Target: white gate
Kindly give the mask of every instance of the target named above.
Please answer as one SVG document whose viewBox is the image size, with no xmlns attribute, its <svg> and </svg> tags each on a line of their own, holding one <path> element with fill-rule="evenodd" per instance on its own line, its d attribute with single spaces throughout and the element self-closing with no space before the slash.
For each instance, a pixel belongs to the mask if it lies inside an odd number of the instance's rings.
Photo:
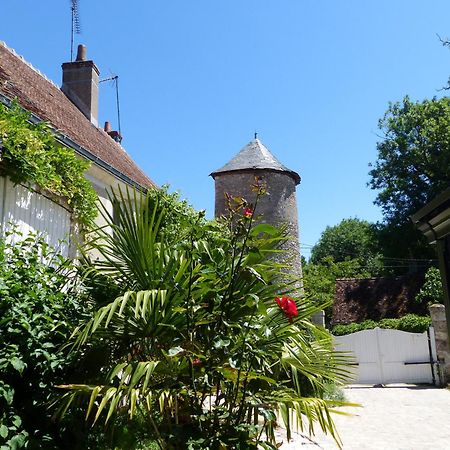
<svg viewBox="0 0 450 450">
<path fill-rule="evenodd" d="M 434 331 L 431 327 L 428 333 L 412 333 L 396 330 L 375 328 L 371 330 L 365 330 L 347 335 L 334 337 L 335 347 L 338 351 L 350 352 L 355 359 L 352 366 L 353 382 L 357 384 L 420 383 L 434 383 L 434 361 L 436 361 L 436 354 L 434 336 Z"/>
<path fill-rule="evenodd" d="M 19 232 L 26 236 L 31 233 L 41 233 L 48 244 L 57 249 L 59 253 L 66 257 L 69 255 L 69 245 L 71 222 L 71 216 L 70 212 L 58 204 L 44 196 L 21 185 L 15 185 L 6 177 L 0 177 L 0 224 L 3 231 L 5 231 L 12 225 L 16 226 Z"/>
</svg>

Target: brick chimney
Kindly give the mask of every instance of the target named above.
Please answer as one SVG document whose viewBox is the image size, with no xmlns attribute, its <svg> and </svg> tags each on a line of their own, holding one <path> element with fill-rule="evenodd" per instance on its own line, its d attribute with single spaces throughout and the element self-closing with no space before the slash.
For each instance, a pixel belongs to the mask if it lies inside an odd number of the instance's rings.
<svg viewBox="0 0 450 450">
<path fill-rule="evenodd" d="M 122 139 L 122 137 L 120 133 L 118 131 L 112 130 L 111 125 L 109 121 L 106 121 L 104 127 L 104 131 L 114 140 L 119 143 L 121 143 Z"/>
<path fill-rule="evenodd" d="M 61 89 L 65 94 L 94 125 L 98 127 L 98 107 L 99 85 L 99 70 L 93 61 L 86 59 L 87 52 L 85 45 L 78 45 L 77 57 L 75 62 L 67 62 L 62 64 L 62 85 Z"/>
</svg>

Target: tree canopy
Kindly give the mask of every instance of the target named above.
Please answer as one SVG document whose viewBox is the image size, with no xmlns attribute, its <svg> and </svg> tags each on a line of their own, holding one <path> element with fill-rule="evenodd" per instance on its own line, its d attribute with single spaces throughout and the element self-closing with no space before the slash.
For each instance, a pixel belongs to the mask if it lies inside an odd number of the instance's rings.
<svg viewBox="0 0 450 450">
<path fill-rule="evenodd" d="M 366 264 L 375 257 L 375 236 L 373 226 L 367 221 L 356 218 L 348 218 L 341 221 L 338 225 L 332 226 L 328 226 L 323 232 L 317 244 L 312 248 L 311 255 L 311 262 L 318 263 L 326 257 L 332 257 L 334 262 L 342 262 L 349 259 L 358 259 L 361 263 Z"/>
<path fill-rule="evenodd" d="M 371 178 L 369 184 L 372 189 L 379 190 L 375 203 L 381 207 L 386 221 L 390 225 L 401 226 L 409 221 L 409 216 L 418 210 L 439 193 L 449 186 L 450 180 L 450 98 L 445 97 L 440 99 L 425 100 L 421 102 L 413 102 L 406 96 L 402 102 L 391 103 L 383 118 L 379 122 L 379 127 L 384 135 L 383 139 L 377 143 L 378 157 L 369 173 Z"/>
</svg>

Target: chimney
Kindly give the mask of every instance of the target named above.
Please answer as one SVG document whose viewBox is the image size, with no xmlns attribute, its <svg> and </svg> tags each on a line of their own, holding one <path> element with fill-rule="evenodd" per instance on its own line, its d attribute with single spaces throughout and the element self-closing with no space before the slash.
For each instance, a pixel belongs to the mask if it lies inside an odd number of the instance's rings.
<svg viewBox="0 0 450 450">
<path fill-rule="evenodd" d="M 61 89 L 65 94 L 94 125 L 98 127 L 98 106 L 99 84 L 99 71 L 93 60 L 86 60 L 86 47 L 83 45 L 79 45 L 78 48 L 76 61 L 63 63 L 62 68 L 63 73 Z"/>
<path fill-rule="evenodd" d="M 112 130 L 111 125 L 109 121 L 106 121 L 104 127 L 104 131 L 114 140 L 119 143 L 121 143 L 122 139 L 122 138 L 121 134 L 117 131 Z"/>
</svg>

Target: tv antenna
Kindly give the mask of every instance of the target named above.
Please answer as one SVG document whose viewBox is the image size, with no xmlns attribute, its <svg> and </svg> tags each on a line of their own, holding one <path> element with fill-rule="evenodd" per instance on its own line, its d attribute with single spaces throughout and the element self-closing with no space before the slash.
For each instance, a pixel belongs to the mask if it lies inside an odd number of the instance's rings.
<svg viewBox="0 0 450 450">
<path fill-rule="evenodd" d="M 79 15 L 78 0 L 71 0 L 71 57 L 70 61 L 72 62 L 73 61 L 74 39 L 75 34 L 80 34 L 81 32 L 80 20 Z"/>
<path fill-rule="evenodd" d="M 99 83 L 108 82 L 113 82 L 115 88 L 116 94 L 116 106 L 117 110 L 118 130 L 120 137 L 121 135 L 121 126 L 120 113 L 119 92 L 119 84 L 118 79 L 119 79 L 118 75 L 111 75 L 110 77 L 103 79 L 99 80 Z"/>
</svg>

